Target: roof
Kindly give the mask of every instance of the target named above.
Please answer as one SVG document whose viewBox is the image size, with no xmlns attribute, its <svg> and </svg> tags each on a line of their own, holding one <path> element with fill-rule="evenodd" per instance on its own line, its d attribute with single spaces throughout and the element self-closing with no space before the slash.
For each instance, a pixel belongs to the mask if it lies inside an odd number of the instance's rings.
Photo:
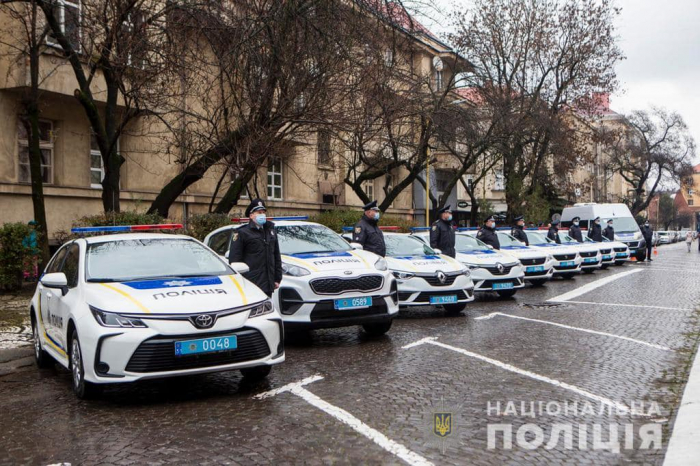
<svg viewBox="0 0 700 466">
<path fill-rule="evenodd" d="M 693 166 L 693 172 L 696 173 L 700 173 L 700 164 Z"/>
</svg>

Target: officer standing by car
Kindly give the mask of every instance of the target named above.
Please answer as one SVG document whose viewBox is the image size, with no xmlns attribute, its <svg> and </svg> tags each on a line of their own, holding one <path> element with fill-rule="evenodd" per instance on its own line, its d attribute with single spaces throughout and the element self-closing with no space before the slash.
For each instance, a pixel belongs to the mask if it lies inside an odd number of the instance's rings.
<svg viewBox="0 0 700 466">
<path fill-rule="evenodd" d="M 591 240 L 598 242 L 603 242 L 603 236 L 600 223 L 600 217 L 596 217 L 591 225 L 590 230 L 588 236 Z"/>
<path fill-rule="evenodd" d="M 386 247 L 383 233 L 378 226 L 378 222 L 380 218 L 380 213 L 376 199 L 363 207 L 364 213 L 359 222 L 355 225 L 353 233 L 353 242 L 358 243 L 366 250 L 376 254 L 382 257 L 386 256 Z"/>
<path fill-rule="evenodd" d="M 278 288 L 283 276 L 281 257 L 277 236 L 275 232 L 273 223 L 267 221 L 265 203 L 260 199 L 254 199 L 245 211 L 245 215 L 249 218 L 249 223 L 233 231 L 229 252 L 229 263 L 242 262 L 248 265 L 250 269 L 247 273 L 243 274 L 245 278 L 253 283 L 269 296 Z"/>
<path fill-rule="evenodd" d="M 613 219 L 609 219 L 607 222 L 607 226 L 606 227 L 603 231 L 603 236 L 609 240 L 612 241 L 616 240 L 615 239 L 615 235 L 613 225 Z"/>
<path fill-rule="evenodd" d="M 453 258 L 456 258 L 455 241 L 455 230 L 452 225 L 452 215 L 449 204 L 438 211 L 438 219 L 432 225 L 430 231 L 430 247 L 440 249 L 443 254 Z"/>
<path fill-rule="evenodd" d="M 579 243 L 583 243 L 583 239 L 581 230 L 579 226 L 580 222 L 580 217 L 574 217 L 572 220 L 572 224 L 569 230 L 568 234 Z"/>
<path fill-rule="evenodd" d="M 554 220 L 549 224 L 549 229 L 547 234 L 547 238 L 557 243 L 557 244 L 561 244 L 561 240 L 558 234 L 558 229 L 559 221 L 555 220 Z"/>
<path fill-rule="evenodd" d="M 522 242 L 527 246 L 529 246 L 529 242 L 526 234 L 523 229 L 525 224 L 523 216 L 518 216 L 514 218 L 515 223 L 516 222 L 511 231 L 511 236 L 515 237 L 518 240 Z"/>
<path fill-rule="evenodd" d="M 495 228 L 496 223 L 494 216 L 490 216 L 485 220 L 484 224 L 477 234 L 477 239 L 478 239 L 486 244 L 491 246 L 495 249 L 500 249 L 500 244 Z"/>
<path fill-rule="evenodd" d="M 652 261 L 651 257 L 653 244 L 652 245 L 653 237 L 653 231 L 648 220 L 644 224 L 641 229 L 642 234 L 646 243 L 647 255 L 647 261 Z"/>
</svg>

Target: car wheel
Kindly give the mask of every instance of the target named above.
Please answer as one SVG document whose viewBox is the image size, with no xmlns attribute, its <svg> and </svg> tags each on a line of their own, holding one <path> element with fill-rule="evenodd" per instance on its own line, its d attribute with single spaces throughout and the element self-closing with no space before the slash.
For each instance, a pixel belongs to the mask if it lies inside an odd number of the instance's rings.
<svg viewBox="0 0 700 466">
<path fill-rule="evenodd" d="M 548 280 L 546 279 L 537 279 L 535 280 L 531 280 L 530 283 L 531 283 L 533 287 L 540 287 L 544 285 Z"/>
<path fill-rule="evenodd" d="M 53 358 L 42 348 L 40 339 L 39 326 L 34 318 L 32 321 L 34 344 L 34 353 L 36 365 L 40 368 L 47 368 L 52 366 L 54 362 Z"/>
<path fill-rule="evenodd" d="M 590 268 L 586 269 L 582 269 L 582 272 L 588 274 L 592 274 L 595 270 L 596 269 Z"/>
<path fill-rule="evenodd" d="M 608 269 L 609 265 L 610 264 L 602 264 L 601 267 L 602 270 L 604 270 Z"/>
<path fill-rule="evenodd" d="M 615 264 L 616 266 L 620 266 L 624 265 L 625 262 L 623 261 L 616 261 Z"/>
<path fill-rule="evenodd" d="M 565 273 L 567 274 L 562 274 L 561 277 L 566 280 L 570 280 L 574 278 L 575 274 L 571 273 Z"/>
<path fill-rule="evenodd" d="M 466 308 L 466 304 L 445 304 L 443 306 L 447 315 L 457 315 L 463 311 Z"/>
<path fill-rule="evenodd" d="M 636 257 L 637 261 L 641 261 L 639 262 L 646 260 L 647 256 L 646 255 L 646 250 L 642 250 L 638 252 L 637 251 Z"/>
<path fill-rule="evenodd" d="M 259 381 L 264 379 L 270 374 L 271 370 L 271 366 L 255 366 L 257 367 L 246 368 L 239 370 L 244 378 L 249 381 Z"/>
<path fill-rule="evenodd" d="M 502 298 L 510 298 L 514 296 L 518 290 L 512 289 L 508 290 L 501 290 L 497 291 L 498 295 Z"/>
<path fill-rule="evenodd" d="M 393 320 L 386 322 L 375 323 L 363 324 L 362 326 L 365 332 L 373 336 L 380 336 L 386 334 L 390 329 L 392 325 Z"/>
<path fill-rule="evenodd" d="M 85 374 L 82 353 L 77 331 L 74 330 L 71 339 L 71 349 L 69 357 L 72 383 L 73 390 L 76 396 L 80 399 L 90 399 L 96 397 L 101 391 L 101 386 L 85 381 Z"/>
</svg>

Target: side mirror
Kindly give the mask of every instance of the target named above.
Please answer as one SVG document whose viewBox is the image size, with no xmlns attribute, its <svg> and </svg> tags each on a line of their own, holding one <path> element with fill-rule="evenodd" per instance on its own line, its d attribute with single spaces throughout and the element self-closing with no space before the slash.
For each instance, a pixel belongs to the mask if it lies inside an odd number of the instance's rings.
<svg viewBox="0 0 700 466">
<path fill-rule="evenodd" d="M 238 273 L 243 274 L 248 273 L 250 269 L 249 267 L 246 263 L 240 262 L 234 262 L 229 265 Z"/>
<path fill-rule="evenodd" d="M 228 259 L 229 257 L 230 250 L 227 250 L 224 255 L 224 258 Z"/>
<path fill-rule="evenodd" d="M 43 286 L 47 288 L 58 289 L 62 290 L 62 295 L 64 296 L 68 293 L 67 279 L 66 275 L 62 272 L 58 272 L 56 273 L 52 273 L 46 274 L 41 278 L 41 282 Z"/>
<path fill-rule="evenodd" d="M 487 245 L 489 249 L 493 250 L 495 248 L 491 245 Z"/>
<path fill-rule="evenodd" d="M 442 254 L 442 250 L 437 248 L 433 248 L 433 251 L 439 255 Z"/>
<path fill-rule="evenodd" d="M 357 243 L 350 243 L 351 248 L 354 250 L 363 250 L 363 246 L 361 244 Z"/>
</svg>

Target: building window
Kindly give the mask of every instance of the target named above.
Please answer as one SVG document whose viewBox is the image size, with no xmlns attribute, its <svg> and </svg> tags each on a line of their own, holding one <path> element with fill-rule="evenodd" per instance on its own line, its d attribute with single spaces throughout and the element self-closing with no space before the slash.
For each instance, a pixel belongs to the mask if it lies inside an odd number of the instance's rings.
<svg viewBox="0 0 700 466">
<path fill-rule="evenodd" d="M 504 190 L 505 186 L 503 170 L 496 170 L 495 173 L 495 179 L 494 190 Z"/>
<path fill-rule="evenodd" d="M 283 180 L 282 175 L 282 165 L 281 160 L 277 159 L 270 162 L 268 167 L 267 178 L 267 199 L 280 200 L 282 199 Z"/>
<path fill-rule="evenodd" d="M 370 180 L 363 182 L 362 187 L 362 188 L 364 192 L 370 200 L 374 200 L 375 199 L 374 194 L 374 180 Z"/>
<path fill-rule="evenodd" d="M 60 26 L 60 30 L 66 37 L 73 48 L 78 51 L 81 50 L 80 37 L 80 11 L 81 9 L 79 1 L 58 0 L 54 0 L 56 8 L 56 18 Z M 47 40 L 48 44 L 57 46 L 59 45 L 53 33 L 49 33 Z"/>
<path fill-rule="evenodd" d="M 325 130 L 320 130 L 317 134 L 317 142 L 318 164 L 324 166 L 328 166 L 332 165 L 331 138 L 331 136 L 329 132 Z"/>
<path fill-rule="evenodd" d="M 133 66 L 144 70 L 146 66 L 146 43 L 147 39 L 145 27 L 145 21 L 143 13 L 139 11 L 132 11 L 127 14 L 127 18 L 122 25 L 122 35 L 120 45 L 126 48 L 126 61 L 127 66 Z"/>
<path fill-rule="evenodd" d="M 91 130 L 90 155 L 90 187 L 98 189 L 102 189 L 102 182 L 104 178 L 104 168 L 102 156 L 98 146 L 96 138 L 93 132 Z"/>
<path fill-rule="evenodd" d="M 464 180 L 466 185 L 469 192 L 472 192 L 474 187 L 474 176 L 472 175 L 465 175 Z"/>
<path fill-rule="evenodd" d="M 687 200 L 689 201 L 687 202 L 689 206 L 693 206 L 694 205 L 694 201 L 692 198 Z"/>
<path fill-rule="evenodd" d="M 53 139 L 53 127 L 52 122 L 43 120 L 39 122 L 40 149 L 42 158 L 41 163 L 42 180 L 44 184 L 49 184 L 53 183 L 53 152 L 54 148 Z M 18 138 L 19 174 L 18 178 L 20 183 L 31 183 L 28 134 L 24 123 L 21 119 L 18 123 Z"/>
<path fill-rule="evenodd" d="M 394 51 L 391 49 L 386 49 L 384 53 L 384 63 L 386 67 L 390 67 L 394 65 L 395 56 L 394 55 Z"/>
<path fill-rule="evenodd" d="M 436 91 L 442 91 L 443 89 L 443 74 L 442 70 L 435 70 L 435 85 Z"/>
</svg>

